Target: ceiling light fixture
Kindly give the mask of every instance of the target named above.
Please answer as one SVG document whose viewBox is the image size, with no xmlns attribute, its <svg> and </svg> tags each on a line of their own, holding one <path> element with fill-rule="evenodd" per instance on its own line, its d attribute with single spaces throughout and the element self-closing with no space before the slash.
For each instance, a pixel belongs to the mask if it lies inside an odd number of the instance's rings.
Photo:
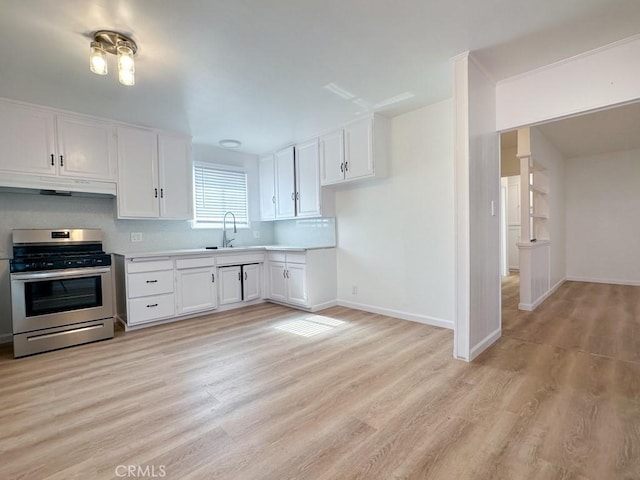
<svg viewBox="0 0 640 480">
<path fill-rule="evenodd" d="M 91 71 L 99 75 L 106 75 L 108 71 L 106 53 L 117 55 L 118 77 L 120 83 L 127 86 L 131 86 L 135 84 L 135 71 L 134 56 L 137 50 L 137 44 L 129 37 L 117 32 L 105 30 L 101 30 L 96 32 L 93 36 L 93 40 L 90 44 L 90 52 L 89 63 Z"/>
<path fill-rule="evenodd" d="M 225 139 L 219 141 L 219 145 L 223 148 L 230 149 L 235 149 L 240 147 L 241 146 L 241 142 L 237 140 L 233 139 Z"/>
</svg>

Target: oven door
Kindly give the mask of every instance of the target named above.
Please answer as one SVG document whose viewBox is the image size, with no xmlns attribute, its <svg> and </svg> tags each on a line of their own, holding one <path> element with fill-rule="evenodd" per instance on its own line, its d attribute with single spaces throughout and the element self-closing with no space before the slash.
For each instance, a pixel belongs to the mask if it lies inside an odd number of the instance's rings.
<svg viewBox="0 0 640 480">
<path fill-rule="evenodd" d="M 113 317 L 111 267 L 94 267 L 52 271 L 11 273 L 11 285 L 13 330 L 13 334 L 83 322 Z"/>
</svg>

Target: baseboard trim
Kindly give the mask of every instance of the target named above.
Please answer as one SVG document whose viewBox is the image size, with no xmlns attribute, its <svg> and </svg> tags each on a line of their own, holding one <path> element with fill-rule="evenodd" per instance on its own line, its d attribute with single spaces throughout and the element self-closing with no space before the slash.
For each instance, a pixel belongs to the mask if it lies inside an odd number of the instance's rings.
<svg viewBox="0 0 640 480">
<path fill-rule="evenodd" d="M 571 276 L 567 276 L 566 280 L 572 281 L 593 283 L 597 283 L 619 285 L 636 286 L 640 286 L 640 281 L 624 280 L 609 279 L 605 279 L 589 277 Z"/>
<path fill-rule="evenodd" d="M 424 324 L 454 330 L 454 325 L 453 321 L 445 320 L 433 317 L 406 312 L 385 308 L 352 302 L 338 299 L 337 305 L 341 306 L 383 315 Z"/>
<path fill-rule="evenodd" d="M 559 281 L 543 295 L 537 300 L 531 304 L 519 303 L 518 308 L 524 311 L 532 311 L 560 288 L 564 282 L 569 279 L 566 277 Z"/>
<path fill-rule="evenodd" d="M 0 344 L 5 344 L 12 343 L 13 335 L 10 333 L 6 334 L 0 334 Z"/>
<path fill-rule="evenodd" d="M 472 361 L 494 343 L 501 337 L 501 327 L 499 327 L 492 332 L 471 349 L 469 361 Z"/>
</svg>

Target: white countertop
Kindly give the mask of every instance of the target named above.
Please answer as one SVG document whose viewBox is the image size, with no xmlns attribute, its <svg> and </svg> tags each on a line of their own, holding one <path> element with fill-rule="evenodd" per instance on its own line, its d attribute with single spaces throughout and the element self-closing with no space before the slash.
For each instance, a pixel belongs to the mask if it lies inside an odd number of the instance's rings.
<svg viewBox="0 0 640 480">
<path fill-rule="evenodd" d="M 114 252 L 115 255 L 119 255 L 128 258 L 153 257 L 193 255 L 212 254 L 210 255 L 221 254 L 225 254 L 234 253 L 239 254 L 251 252 L 268 251 L 286 251 L 303 252 L 308 250 L 334 248 L 334 246 L 315 246 L 311 247 L 270 245 L 271 246 L 243 246 L 226 248 L 208 249 L 204 248 L 168 250 L 148 252 Z"/>
</svg>

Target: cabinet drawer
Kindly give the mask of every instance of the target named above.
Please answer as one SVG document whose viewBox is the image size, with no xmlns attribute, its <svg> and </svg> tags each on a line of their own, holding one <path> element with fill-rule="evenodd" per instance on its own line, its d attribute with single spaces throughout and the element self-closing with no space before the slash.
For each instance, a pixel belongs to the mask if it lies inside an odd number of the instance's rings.
<svg viewBox="0 0 640 480">
<path fill-rule="evenodd" d="M 193 268 L 206 267 L 210 267 L 215 265 L 215 261 L 213 257 L 198 257 L 196 258 L 186 258 L 176 259 L 176 268 L 179 269 Z"/>
<path fill-rule="evenodd" d="M 306 253 L 304 252 L 287 252 L 286 255 L 286 263 L 306 264 Z"/>
<path fill-rule="evenodd" d="M 127 273 L 151 272 L 165 270 L 173 270 L 173 260 L 166 258 L 161 259 L 132 259 L 127 262 Z"/>
<path fill-rule="evenodd" d="M 129 274 L 127 277 L 128 281 L 128 297 L 133 298 L 151 295 L 158 295 L 174 292 L 174 277 L 173 270 L 167 270 L 165 271 L 150 272 Z"/>
<path fill-rule="evenodd" d="M 283 252 L 279 252 L 273 251 L 268 253 L 268 259 L 272 262 L 280 262 L 285 263 L 286 261 L 286 254 Z"/>
<path fill-rule="evenodd" d="M 217 256 L 216 262 L 218 266 L 225 265 L 238 265 L 254 263 L 260 263 L 264 261 L 264 252 L 257 252 L 255 253 L 224 254 L 222 254 Z"/>
<path fill-rule="evenodd" d="M 174 293 L 170 294 L 151 296 L 129 300 L 129 305 L 127 323 L 132 325 L 175 316 L 175 304 Z"/>
</svg>

